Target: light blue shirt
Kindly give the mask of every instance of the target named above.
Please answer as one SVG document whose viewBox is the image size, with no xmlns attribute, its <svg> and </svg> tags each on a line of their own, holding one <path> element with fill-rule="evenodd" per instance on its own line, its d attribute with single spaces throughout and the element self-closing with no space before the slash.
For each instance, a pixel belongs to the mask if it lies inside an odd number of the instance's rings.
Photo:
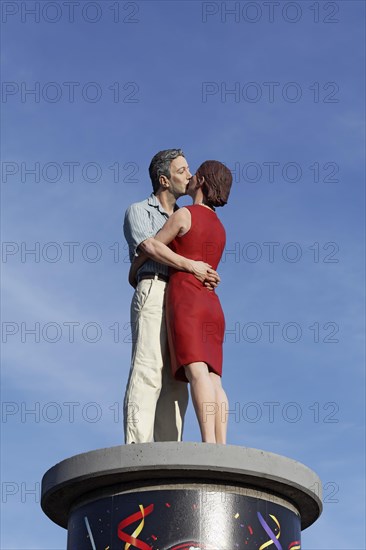
<svg viewBox="0 0 366 550">
<path fill-rule="evenodd" d="M 130 261 L 132 261 L 140 244 L 147 239 L 155 236 L 157 232 L 161 229 L 169 217 L 168 213 L 165 211 L 155 195 L 152 193 L 148 198 L 140 202 L 135 203 L 128 207 L 125 214 L 123 229 L 125 238 L 128 244 L 129 250 Z M 169 275 L 169 267 L 161 264 L 149 259 L 142 266 L 137 273 L 151 272 Z"/>
</svg>

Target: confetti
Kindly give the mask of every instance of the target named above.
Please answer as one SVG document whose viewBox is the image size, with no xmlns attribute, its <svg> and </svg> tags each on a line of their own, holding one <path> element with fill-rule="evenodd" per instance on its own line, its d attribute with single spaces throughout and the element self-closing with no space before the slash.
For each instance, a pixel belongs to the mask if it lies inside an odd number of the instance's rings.
<svg viewBox="0 0 366 550">
<path fill-rule="evenodd" d="M 236 519 L 239 517 L 239 513 L 236 513 L 234 516 L 235 520 Z"/>
<path fill-rule="evenodd" d="M 300 550 L 301 548 L 301 546 L 300 541 L 292 541 L 288 546 L 288 550 Z"/>
<path fill-rule="evenodd" d="M 249 525 L 248 524 L 248 529 L 251 535 L 253 535 L 253 530 L 251 526 Z"/>
</svg>

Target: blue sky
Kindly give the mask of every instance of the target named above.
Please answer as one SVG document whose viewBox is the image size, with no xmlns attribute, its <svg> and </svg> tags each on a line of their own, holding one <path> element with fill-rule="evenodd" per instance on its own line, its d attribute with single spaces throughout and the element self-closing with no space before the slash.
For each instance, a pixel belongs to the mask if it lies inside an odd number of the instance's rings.
<svg viewBox="0 0 366 550">
<path fill-rule="evenodd" d="M 2 548 L 12 550 L 65 548 L 66 532 L 49 521 L 40 510 L 38 484 L 47 469 L 70 455 L 123 443 L 121 408 L 129 367 L 130 350 L 129 311 L 132 289 L 127 285 L 128 260 L 122 232 L 123 214 L 129 204 L 147 197 L 151 188 L 147 170 L 151 157 L 162 148 L 183 147 L 193 172 L 206 159 L 219 159 L 235 171 L 230 203 L 218 213 L 227 230 L 227 245 L 219 271 L 222 279 L 219 291 L 227 322 L 223 380 L 231 404 L 228 443 L 264 449 L 299 460 L 315 470 L 322 479 L 325 500 L 323 516 L 301 536 L 304 550 L 361 550 L 365 548 L 364 471 L 364 182 L 365 4 L 361 1 L 313 2 L 254 2 L 144 1 L 119 3 L 106 1 L 77 3 L 73 15 L 63 2 L 2 2 L 2 159 L 2 280 L 3 294 L 2 317 Z M 185 426 L 185 441 L 201 439 L 191 405 Z"/>
</svg>

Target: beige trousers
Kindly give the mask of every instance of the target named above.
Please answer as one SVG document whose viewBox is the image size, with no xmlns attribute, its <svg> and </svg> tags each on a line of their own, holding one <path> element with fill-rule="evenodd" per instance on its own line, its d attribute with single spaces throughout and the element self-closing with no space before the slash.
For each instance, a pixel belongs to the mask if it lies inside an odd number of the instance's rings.
<svg viewBox="0 0 366 550">
<path fill-rule="evenodd" d="M 182 437 L 184 417 L 188 402 L 188 385 L 183 382 L 176 381 L 171 374 L 165 317 L 164 299 L 166 283 L 155 278 L 140 281 L 136 289 L 131 303 L 132 349 L 131 367 L 124 400 L 124 426 L 126 443 L 140 443 L 156 441 L 180 441 Z"/>
</svg>

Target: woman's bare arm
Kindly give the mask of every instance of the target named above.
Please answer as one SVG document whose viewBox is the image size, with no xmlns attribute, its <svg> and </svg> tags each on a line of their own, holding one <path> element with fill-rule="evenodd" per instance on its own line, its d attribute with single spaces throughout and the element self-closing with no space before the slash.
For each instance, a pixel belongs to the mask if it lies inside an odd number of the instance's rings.
<svg viewBox="0 0 366 550">
<path fill-rule="evenodd" d="M 189 267 L 186 259 L 176 254 L 161 242 L 157 242 L 164 237 L 166 244 L 170 243 L 181 230 L 191 220 L 187 220 L 187 215 L 183 215 L 175 216 L 178 212 L 172 215 L 156 236 L 145 240 L 139 245 L 138 256 L 135 256 L 130 268 L 129 275 L 129 283 L 135 288 L 137 284 L 137 274 L 138 270 L 149 257 L 156 261 L 176 268 L 180 270 L 185 270 Z M 157 240 L 157 235 L 161 234 Z M 190 215 L 186 209 L 186 212 Z"/>
<path fill-rule="evenodd" d="M 206 281 L 212 281 L 212 286 L 216 286 L 219 279 L 218 274 L 205 262 L 192 260 L 179 255 L 173 252 L 167 245 L 177 236 L 181 236 L 189 230 L 191 225 L 191 215 L 189 211 L 183 207 L 173 214 L 154 238 L 147 239 L 140 244 L 139 249 L 147 256 L 158 262 L 169 266 L 179 270 L 191 273 L 199 280 L 203 283 Z M 135 274 L 139 268 L 146 259 L 139 260 L 140 254 L 135 266 L 131 265 L 130 276 L 132 268 Z M 135 275 L 132 277 L 135 281 Z"/>
<path fill-rule="evenodd" d="M 136 288 L 137 284 L 137 273 L 139 269 L 147 259 L 148 261 L 149 257 L 146 253 L 142 252 L 140 252 L 137 257 L 135 256 L 131 264 L 128 277 L 129 284 L 134 288 Z"/>
</svg>

